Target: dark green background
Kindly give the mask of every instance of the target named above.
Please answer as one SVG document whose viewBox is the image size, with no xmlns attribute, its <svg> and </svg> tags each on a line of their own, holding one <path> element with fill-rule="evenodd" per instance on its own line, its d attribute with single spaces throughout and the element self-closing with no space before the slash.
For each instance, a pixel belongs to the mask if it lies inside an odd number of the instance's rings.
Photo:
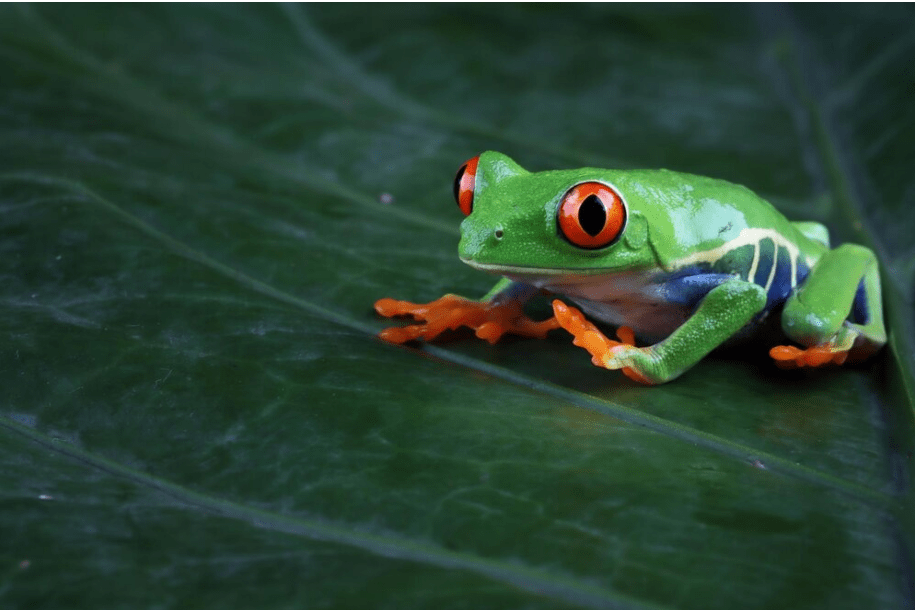
<svg viewBox="0 0 915 610">
<path fill-rule="evenodd" d="M 824 6 L 87 6 L 3 6 L 0 13 L 0 607 L 7 608 L 722 608 L 912 608 L 912 459 L 915 81 L 915 13 L 910 5 Z M 779 373 L 763 354 L 718 354 L 671 384 L 647 389 L 597 367 L 560 332 L 545 341 L 510 341 L 493 347 L 470 339 L 411 350 L 380 343 L 371 304 L 383 295 L 426 302 L 446 292 L 481 296 L 494 281 L 456 259 L 458 213 L 450 194 L 452 174 L 463 160 L 490 148 L 505 152 L 531 170 L 580 166 L 661 167 L 715 176 L 747 185 L 795 218 L 825 221 L 836 240 L 863 242 L 881 257 L 891 344 L 865 367 L 804 373 Z"/>
</svg>

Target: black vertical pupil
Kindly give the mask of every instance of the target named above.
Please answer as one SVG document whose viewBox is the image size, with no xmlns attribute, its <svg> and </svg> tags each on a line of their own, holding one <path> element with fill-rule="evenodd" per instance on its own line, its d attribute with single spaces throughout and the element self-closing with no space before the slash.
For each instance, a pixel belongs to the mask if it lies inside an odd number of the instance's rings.
<svg viewBox="0 0 915 610">
<path fill-rule="evenodd" d="M 460 184 L 463 176 L 467 168 L 467 164 L 464 164 L 458 171 L 455 178 L 453 186 L 454 200 L 460 204 L 459 194 L 460 196 Z"/>
<path fill-rule="evenodd" d="M 598 235 L 603 229 L 605 225 L 607 217 L 607 213 L 604 205 L 597 195 L 591 194 L 581 204 L 579 208 L 578 215 L 579 224 L 584 231 L 592 237 Z"/>
</svg>

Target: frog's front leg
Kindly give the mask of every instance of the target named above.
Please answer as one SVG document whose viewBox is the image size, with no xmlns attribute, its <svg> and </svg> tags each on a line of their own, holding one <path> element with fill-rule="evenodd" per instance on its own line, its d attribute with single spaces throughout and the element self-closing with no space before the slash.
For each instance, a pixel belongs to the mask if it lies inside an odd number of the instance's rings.
<svg viewBox="0 0 915 610">
<path fill-rule="evenodd" d="M 553 302 L 555 317 L 566 330 L 575 336 L 574 344 L 588 350 L 597 366 L 612 369 L 620 369 L 633 380 L 648 384 L 659 384 L 674 379 L 691 367 L 748 323 L 766 306 L 766 291 L 756 284 L 734 279 L 720 284 L 707 293 L 692 316 L 663 341 L 648 347 L 635 347 L 630 337 L 623 337 L 623 343 L 608 339 L 576 309 L 557 300 Z"/>
<path fill-rule="evenodd" d="M 418 339 L 426 341 L 432 340 L 446 330 L 454 330 L 462 326 L 472 328 L 479 338 L 495 344 L 504 334 L 513 334 L 527 337 L 544 338 L 549 331 L 558 328 L 559 324 L 554 317 L 538 322 L 526 316 L 523 311 L 523 304 L 539 290 L 529 285 L 504 279 L 499 281 L 489 293 L 478 301 L 450 294 L 426 304 L 418 304 L 386 298 L 378 300 L 375 304 L 376 311 L 384 317 L 409 316 L 422 323 L 403 327 L 391 327 L 380 332 L 379 337 L 386 341 L 399 344 Z"/>
<path fill-rule="evenodd" d="M 782 327 L 787 336 L 802 345 L 804 349 L 791 346 L 776 346 L 770 350 L 770 355 L 781 368 L 843 364 L 849 356 L 854 360 L 864 360 L 886 343 L 886 334 L 883 320 L 879 273 L 876 256 L 869 249 L 853 244 L 845 244 L 825 253 L 817 262 L 804 282 L 787 301 L 782 313 Z"/>
</svg>

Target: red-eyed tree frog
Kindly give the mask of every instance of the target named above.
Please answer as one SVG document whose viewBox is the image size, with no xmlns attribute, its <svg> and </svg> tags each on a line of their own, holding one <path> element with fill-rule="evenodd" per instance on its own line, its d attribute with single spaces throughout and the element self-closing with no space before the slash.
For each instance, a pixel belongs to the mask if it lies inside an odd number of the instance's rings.
<svg viewBox="0 0 915 610">
<path fill-rule="evenodd" d="M 871 250 L 849 243 L 830 250 L 828 231 L 816 222 L 792 222 L 749 189 L 720 180 L 664 170 L 615 170 L 588 168 L 530 173 L 502 153 L 487 151 L 461 166 L 454 181 L 454 196 L 463 215 L 459 253 L 461 260 L 474 268 L 504 277 L 479 301 L 448 294 L 426 305 L 381 298 L 374 306 L 382 316 L 411 315 L 419 324 L 385 329 L 379 336 L 392 343 L 433 339 L 447 329 L 470 326 L 478 337 L 494 343 L 506 333 L 541 338 L 552 329 L 563 328 L 574 336 L 574 344 L 588 350 L 595 366 L 622 370 L 630 379 L 649 384 L 663 383 L 679 376 L 717 347 L 747 337 L 775 320 L 785 338 L 802 346 L 776 345 L 768 353 L 783 368 L 836 364 L 867 358 L 886 343 L 877 259 Z M 552 318 L 537 322 L 524 315 L 523 304 L 540 291 L 568 298 L 579 308 L 554 299 Z M 584 316 L 619 327 L 614 341 Z M 636 347 L 635 337 L 652 345 Z"/>
</svg>

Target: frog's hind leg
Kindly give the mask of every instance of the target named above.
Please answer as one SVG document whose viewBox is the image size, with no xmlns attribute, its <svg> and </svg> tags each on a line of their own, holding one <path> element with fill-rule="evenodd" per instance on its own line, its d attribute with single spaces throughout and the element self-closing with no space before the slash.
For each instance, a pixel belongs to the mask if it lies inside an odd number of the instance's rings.
<svg viewBox="0 0 915 610">
<path fill-rule="evenodd" d="M 842 364 L 849 358 L 856 361 L 866 359 L 886 343 L 886 334 L 883 319 L 879 272 L 876 256 L 869 249 L 853 244 L 845 244 L 824 254 L 817 262 L 804 282 L 786 302 L 782 314 L 782 327 L 787 336 L 805 347 L 777 346 L 770 350 L 770 356 L 783 368 L 824 365 L 829 363 Z"/>
<path fill-rule="evenodd" d="M 796 221 L 791 223 L 794 227 L 806 237 L 811 240 L 819 243 L 827 248 L 830 248 L 830 238 L 828 230 L 825 226 L 820 223 L 809 221 Z"/>
</svg>

